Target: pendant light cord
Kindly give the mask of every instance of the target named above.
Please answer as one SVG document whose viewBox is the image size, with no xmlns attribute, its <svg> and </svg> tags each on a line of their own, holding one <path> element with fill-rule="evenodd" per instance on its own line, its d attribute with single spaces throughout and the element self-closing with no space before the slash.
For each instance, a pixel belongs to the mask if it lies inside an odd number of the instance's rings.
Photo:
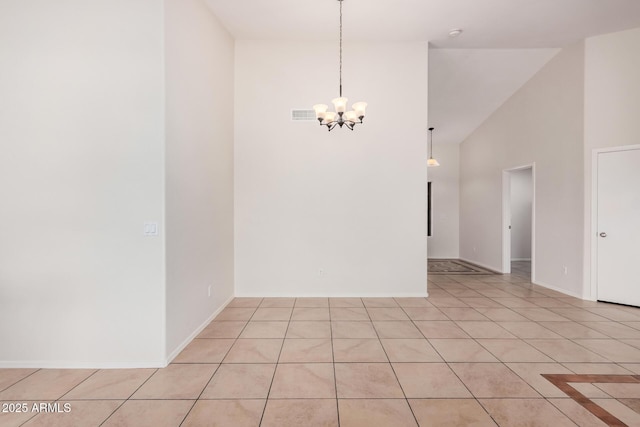
<svg viewBox="0 0 640 427">
<path fill-rule="evenodd" d="M 429 128 L 430 135 L 429 142 L 429 159 L 433 158 L 433 152 L 432 143 L 433 145 L 432 133 L 434 129 L 435 128 Z"/>
<path fill-rule="evenodd" d="M 340 64 L 339 71 L 339 94 L 341 98 L 342 96 L 342 30 L 342 4 L 343 0 L 338 0 L 340 4 L 340 48 L 339 53 L 340 57 L 339 64 Z"/>
</svg>

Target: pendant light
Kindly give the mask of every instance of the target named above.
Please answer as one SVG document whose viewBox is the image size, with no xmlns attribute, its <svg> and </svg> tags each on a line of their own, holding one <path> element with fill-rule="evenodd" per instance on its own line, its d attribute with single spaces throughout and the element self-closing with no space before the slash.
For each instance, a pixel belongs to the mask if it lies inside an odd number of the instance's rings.
<svg viewBox="0 0 640 427">
<path fill-rule="evenodd" d="M 367 102 L 358 102 L 352 105 L 352 110 L 346 111 L 348 99 L 342 96 L 342 5 L 343 0 L 337 0 L 340 4 L 340 48 L 339 52 L 340 56 L 339 77 L 339 97 L 332 100 L 336 112 L 327 111 L 328 107 L 326 104 L 317 104 L 313 106 L 318 120 L 321 126 L 327 126 L 329 132 L 337 126 L 341 128 L 345 126 L 352 131 L 356 124 L 362 123 L 367 105 Z"/>
<path fill-rule="evenodd" d="M 433 138 L 432 134 L 434 129 L 435 128 L 431 127 L 428 129 L 430 133 L 429 144 L 429 158 L 427 162 L 427 166 L 430 167 L 436 167 L 440 165 L 438 161 L 437 160 L 433 158 Z"/>
</svg>

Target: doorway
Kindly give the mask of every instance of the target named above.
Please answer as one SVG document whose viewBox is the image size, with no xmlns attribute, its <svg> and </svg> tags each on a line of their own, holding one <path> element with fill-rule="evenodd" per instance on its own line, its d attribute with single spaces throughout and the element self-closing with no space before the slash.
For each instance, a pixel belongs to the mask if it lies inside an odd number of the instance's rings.
<svg viewBox="0 0 640 427">
<path fill-rule="evenodd" d="M 593 222 L 595 229 L 592 235 L 592 247 L 595 253 L 595 260 L 591 261 L 595 268 L 596 293 L 597 300 L 636 306 L 640 306 L 640 277 L 635 270 L 640 258 L 640 178 L 640 146 L 629 147 L 600 150 L 594 153 L 593 173 L 594 177 L 593 195 L 594 201 Z"/>
<path fill-rule="evenodd" d="M 535 165 L 531 164 L 503 171 L 503 273 L 517 275 L 533 282 L 535 246 Z"/>
</svg>

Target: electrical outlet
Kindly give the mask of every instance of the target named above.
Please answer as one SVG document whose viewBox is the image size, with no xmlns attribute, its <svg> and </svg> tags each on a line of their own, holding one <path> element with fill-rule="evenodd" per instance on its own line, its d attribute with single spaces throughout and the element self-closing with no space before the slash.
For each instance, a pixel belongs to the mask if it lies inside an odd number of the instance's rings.
<svg viewBox="0 0 640 427">
<path fill-rule="evenodd" d="M 211 291 L 212 287 L 210 284 L 208 287 L 207 294 L 208 292 L 208 297 L 211 297 Z"/>
<path fill-rule="evenodd" d="M 476 253 L 477 251 L 477 249 L 474 245 L 473 250 L 473 252 Z"/>
<path fill-rule="evenodd" d="M 563 274 L 566 275 L 568 274 L 568 268 L 567 266 L 563 266 Z"/>
<path fill-rule="evenodd" d="M 320 277 L 321 278 L 325 276 L 325 270 L 322 268 L 321 267 L 318 271 L 318 277 Z"/>
</svg>

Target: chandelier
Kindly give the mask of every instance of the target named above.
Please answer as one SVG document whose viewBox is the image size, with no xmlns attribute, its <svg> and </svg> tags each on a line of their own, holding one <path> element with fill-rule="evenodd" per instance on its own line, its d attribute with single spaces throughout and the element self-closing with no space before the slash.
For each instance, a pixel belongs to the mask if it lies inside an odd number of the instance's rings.
<svg viewBox="0 0 640 427">
<path fill-rule="evenodd" d="M 338 0 L 340 4 L 340 41 L 339 92 L 339 97 L 332 100 L 336 112 L 327 111 L 328 107 L 326 104 L 317 104 L 313 106 L 317 119 L 321 126 L 327 126 L 329 132 L 337 126 L 341 128 L 345 126 L 352 131 L 356 124 L 362 123 L 367 105 L 367 102 L 358 102 L 352 105 L 352 110 L 346 111 L 348 99 L 342 96 L 342 4 L 343 0 Z"/>
<path fill-rule="evenodd" d="M 440 166 L 439 162 L 435 159 L 433 157 L 433 138 L 432 134 L 434 129 L 435 128 L 431 127 L 428 129 L 430 133 L 429 144 L 429 158 L 427 162 L 427 166 L 429 167 L 433 167 Z"/>
</svg>

